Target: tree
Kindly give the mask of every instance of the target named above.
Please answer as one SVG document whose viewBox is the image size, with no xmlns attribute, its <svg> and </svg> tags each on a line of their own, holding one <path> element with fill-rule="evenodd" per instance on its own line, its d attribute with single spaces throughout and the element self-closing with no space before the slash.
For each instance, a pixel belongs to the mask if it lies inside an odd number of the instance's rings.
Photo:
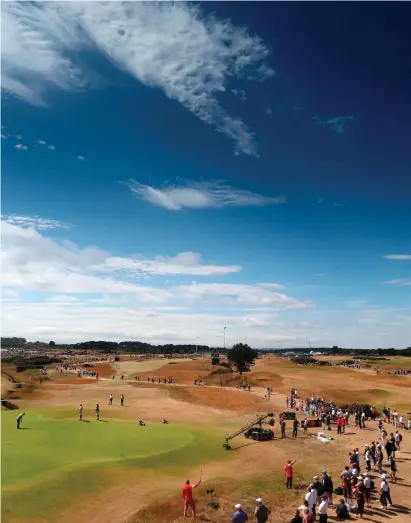
<svg viewBox="0 0 411 523">
<path fill-rule="evenodd" d="M 53 346 L 54 347 L 56 345 L 54 341 L 50 341 L 49 344 L 49 346 Z"/>
<path fill-rule="evenodd" d="M 236 371 L 240 373 L 240 376 L 244 372 L 248 372 L 256 359 L 258 354 L 256 350 L 252 349 L 248 344 L 237 343 L 232 348 L 227 351 L 227 357 L 229 362 L 232 367 L 235 367 Z"/>
</svg>

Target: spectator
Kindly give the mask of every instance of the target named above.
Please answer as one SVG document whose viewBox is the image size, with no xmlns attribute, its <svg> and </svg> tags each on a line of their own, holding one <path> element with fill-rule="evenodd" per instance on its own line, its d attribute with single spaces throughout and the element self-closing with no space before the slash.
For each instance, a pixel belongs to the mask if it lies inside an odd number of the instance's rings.
<svg viewBox="0 0 411 523">
<path fill-rule="evenodd" d="M 248 520 L 248 516 L 246 512 L 243 509 L 241 504 L 236 504 L 234 508 L 236 509 L 236 510 L 233 515 L 232 519 L 232 523 L 246 523 Z"/>
<path fill-rule="evenodd" d="M 264 504 L 263 499 L 261 498 L 257 498 L 256 501 L 257 505 L 254 512 L 254 515 L 256 519 L 256 523 L 266 523 L 268 519 L 268 517 L 271 512 Z"/>
<path fill-rule="evenodd" d="M 290 461 L 292 460 L 287 460 L 284 470 L 285 470 L 286 480 L 286 488 L 288 489 L 292 488 L 293 472 L 293 465 L 296 461 L 297 460 Z"/>
<path fill-rule="evenodd" d="M 350 517 L 348 509 L 343 498 L 339 499 L 339 503 L 336 508 L 336 514 L 337 520 L 345 520 L 350 519 Z"/>
<path fill-rule="evenodd" d="M 321 501 L 318 508 L 319 519 L 319 523 L 327 523 L 328 519 L 328 513 L 327 515 L 328 509 L 328 500 L 327 496 L 321 496 Z"/>
<path fill-rule="evenodd" d="M 298 509 L 297 508 L 295 516 L 293 518 L 290 523 L 303 523 L 303 519 L 300 513 L 300 510 Z"/>
</svg>

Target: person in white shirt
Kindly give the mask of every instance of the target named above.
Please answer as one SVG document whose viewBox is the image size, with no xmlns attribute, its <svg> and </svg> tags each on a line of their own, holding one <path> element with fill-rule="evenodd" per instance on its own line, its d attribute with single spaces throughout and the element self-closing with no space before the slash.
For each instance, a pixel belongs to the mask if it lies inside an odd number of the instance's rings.
<svg viewBox="0 0 411 523">
<path fill-rule="evenodd" d="M 364 457 L 366 465 L 366 470 L 369 471 L 371 470 L 371 452 L 368 446 L 369 445 L 366 445 L 365 450 Z"/>
<path fill-rule="evenodd" d="M 365 491 L 365 500 L 367 504 L 367 507 L 371 507 L 371 478 L 369 477 L 367 472 L 366 471 L 363 475 L 364 479 L 363 480 Z"/>
<path fill-rule="evenodd" d="M 404 417 L 402 416 L 400 416 L 399 421 L 399 426 L 402 430 L 403 429 L 405 428 L 404 421 Z"/>
<path fill-rule="evenodd" d="M 396 428 L 398 424 L 398 414 L 396 410 L 395 409 L 392 415 L 393 419 L 393 423 Z"/>
<path fill-rule="evenodd" d="M 318 508 L 319 519 L 319 523 L 327 523 L 328 519 L 328 513 L 327 515 L 328 508 L 328 504 L 327 497 L 322 495 L 321 500 L 321 501 Z"/>
<path fill-rule="evenodd" d="M 381 509 L 386 508 L 387 508 L 387 497 L 389 489 L 388 484 L 385 478 L 384 479 L 385 474 L 381 475 L 382 480 L 381 482 L 380 489 L 381 494 L 380 495 Z"/>
<path fill-rule="evenodd" d="M 306 507 L 309 511 L 311 515 L 312 513 L 312 511 L 307 501 L 305 500 L 303 504 L 299 507 L 298 508 L 298 509 L 302 515 L 303 513 L 304 515 Z"/>
<path fill-rule="evenodd" d="M 308 503 L 310 509 L 312 513 L 314 520 L 316 519 L 316 515 L 315 510 L 317 499 L 317 493 L 316 489 L 314 489 L 312 484 L 307 488 L 307 492 L 305 496 L 305 499 Z"/>
</svg>

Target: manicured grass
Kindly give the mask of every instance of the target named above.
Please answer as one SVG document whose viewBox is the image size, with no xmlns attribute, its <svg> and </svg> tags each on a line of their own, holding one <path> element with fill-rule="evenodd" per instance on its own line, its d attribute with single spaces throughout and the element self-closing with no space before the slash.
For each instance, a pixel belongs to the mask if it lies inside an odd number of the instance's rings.
<svg viewBox="0 0 411 523">
<path fill-rule="evenodd" d="M 63 417 L 61 412 L 28 410 L 22 426 L 25 430 L 16 430 L 16 412 L 2 412 L 2 516 L 6 521 L 37 518 L 54 520 L 58 511 L 73 504 L 77 497 L 102 488 L 110 470 L 137 468 L 165 474 L 171 471 L 184 471 L 198 464 L 225 456 L 220 437 L 212 432 L 175 425 L 149 424 L 145 427 L 140 427 L 135 423 L 121 422 L 110 419 L 107 423 L 93 420 L 89 423 Z"/>
</svg>

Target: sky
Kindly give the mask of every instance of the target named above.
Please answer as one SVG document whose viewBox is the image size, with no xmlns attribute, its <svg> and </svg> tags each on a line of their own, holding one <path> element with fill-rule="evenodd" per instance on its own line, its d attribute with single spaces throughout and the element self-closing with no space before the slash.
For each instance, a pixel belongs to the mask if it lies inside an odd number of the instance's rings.
<svg viewBox="0 0 411 523">
<path fill-rule="evenodd" d="M 409 347 L 411 342 L 411 6 L 406 3 L 324 3 L 294 2 L 144 3 L 57 2 L 3 2 L 1 6 L 2 302 L 2 336 L 22 336 L 32 341 L 138 340 L 153 343 L 184 343 L 220 346 L 244 342 L 256 348 L 341 346 L 354 348 Z"/>
</svg>

